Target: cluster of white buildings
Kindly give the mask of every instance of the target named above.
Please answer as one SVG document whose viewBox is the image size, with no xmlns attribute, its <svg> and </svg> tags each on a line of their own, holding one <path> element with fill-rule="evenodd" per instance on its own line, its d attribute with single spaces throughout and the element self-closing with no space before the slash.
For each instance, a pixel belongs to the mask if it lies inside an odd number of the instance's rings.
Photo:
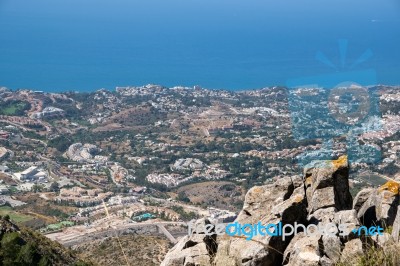
<svg viewBox="0 0 400 266">
<path fill-rule="evenodd" d="M 8 187 L 5 185 L 3 185 L 0 181 L 0 195 L 5 194 L 7 194 L 9 191 Z M 2 205 L 0 202 L 0 206 Z"/>
<path fill-rule="evenodd" d="M 30 115 L 32 116 L 29 116 L 33 119 L 49 118 L 56 117 L 64 115 L 65 112 L 62 109 L 54 107 L 46 107 L 40 112 L 36 112 Z"/>
<path fill-rule="evenodd" d="M 22 182 L 47 182 L 47 180 L 48 176 L 46 172 L 36 166 L 32 166 L 27 169 L 21 172 L 14 173 L 12 176 L 13 176 L 13 178 Z"/>
<path fill-rule="evenodd" d="M 54 200 L 59 203 L 70 204 L 78 206 L 91 206 L 99 204 L 111 197 L 114 194 L 111 192 L 104 192 L 100 189 L 86 189 L 78 187 L 74 187 L 70 189 L 64 188 L 60 190 L 60 194 Z"/>
<path fill-rule="evenodd" d="M 221 179 L 229 175 L 230 173 L 226 171 L 220 169 L 214 168 L 208 168 L 204 170 L 198 170 L 189 176 L 185 176 L 180 174 L 175 173 L 169 174 L 164 173 L 158 174 L 157 173 L 149 174 L 146 178 L 147 181 L 151 183 L 157 183 L 165 185 L 168 187 L 174 187 L 179 185 L 182 183 L 187 182 L 193 179 L 202 178 L 208 180 L 214 180 Z"/>
<path fill-rule="evenodd" d="M 223 210 L 212 207 L 208 207 L 207 209 L 209 213 L 210 218 L 216 222 L 219 223 L 226 223 L 231 222 L 235 220 L 237 216 L 237 214 L 231 211 L 227 210 Z"/>
<path fill-rule="evenodd" d="M 149 174 L 146 178 L 148 182 L 153 183 L 157 183 L 166 185 L 168 187 L 173 187 L 177 186 L 182 183 L 190 180 L 193 178 L 192 176 L 186 177 L 179 174 L 158 174 L 152 173 L 154 174 Z"/>
<path fill-rule="evenodd" d="M 194 158 L 187 158 L 185 159 L 180 159 L 176 160 L 172 167 L 170 167 L 174 170 L 199 170 L 204 168 L 207 167 L 201 160 Z"/>
<path fill-rule="evenodd" d="M 134 196 L 130 196 L 124 197 L 120 195 L 119 195 L 111 197 L 108 201 L 107 200 L 108 205 L 122 205 L 132 203 L 134 203 L 138 201 L 138 197 Z"/>
<path fill-rule="evenodd" d="M 108 157 L 104 156 L 96 155 L 96 153 L 100 152 L 100 148 L 99 150 L 96 145 L 90 144 L 89 144 L 76 143 L 71 145 L 68 149 L 66 153 L 66 156 L 70 159 L 74 161 L 82 163 L 82 162 L 95 163 L 105 163 L 108 161 Z"/>
<path fill-rule="evenodd" d="M 116 91 L 120 94 L 124 96 L 146 95 L 152 95 L 155 93 L 159 93 L 165 90 L 166 88 L 162 87 L 164 86 L 158 85 L 148 84 L 148 85 L 137 87 L 116 87 Z"/>
</svg>

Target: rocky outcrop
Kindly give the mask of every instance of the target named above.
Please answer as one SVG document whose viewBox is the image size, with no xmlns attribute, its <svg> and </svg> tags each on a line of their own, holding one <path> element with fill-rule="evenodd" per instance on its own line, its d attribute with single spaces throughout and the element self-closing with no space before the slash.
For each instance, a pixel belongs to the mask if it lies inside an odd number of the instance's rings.
<svg viewBox="0 0 400 266">
<path fill-rule="evenodd" d="M 215 254 L 217 247 L 216 238 L 216 234 L 211 235 L 207 235 L 203 233 L 198 233 L 191 236 L 188 235 L 182 238 L 169 252 L 164 260 L 161 265 L 211 265 L 211 258 Z M 193 228 L 201 228 L 206 229 L 206 226 L 212 226 L 209 220 L 205 219 L 201 219 L 194 224 Z M 210 232 L 215 232 L 215 228 L 213 226 Z"/>
<path fill-rule="evenodd" d="M 271 224 L 278 225 L 279 223 L 284 224 L 304 223 L 306 220 L 306 200 L 301 178 L 296 177 L 294 178 L 284 178 L 271 185 L 267 185 L 262 187 L 253 187 L 247 194 L 245 200 L 245 204 L 236 221 L 240 224 L 256 224 L 260 221 L 262 225 Z M 235 265 L 274 265 L 274 262 L 282 260 L 282 254 L 291 239 L 282 240 L 282 237 L 272 236 L 266 236 L 256 235 L 250 242 L 244 238 L 234 237 L 226 238 L 218 244 L 230 248 L 226 249 L 218 249 L 215 260 L 217 264 L 228 261 L 235 261 Z"/>
<path fill-rule="evenodd" d="M 354 209 L 358 212 L 365 202 L 367 201 L 371 194 L 374 190 L 373 188 L 364 188 L 358 193 L 354 199 L 353 204 L 353 209 Z"/>
<path fill-rule="evenodd" d="M 345 243 L 344 247 L 341 253 L 341 261 L 344 262 L 352 262 L 359 256 L 363 255 L 364 251 L 363 250 L 363 244 L 361 240 L 357 238 L 357 239 L 350 240 L 349 242 Z"/>
<path fill-rule="evenodd" d="M 399 184 L 394 181 L 389 181 L 378 189 L 371 192 L 371 193 L 367 200 L 362 205 L 358 212 L 358 217 L 363 224 L 370 226 L 378 224 L 385 227 L 393 225 L 397 214 L 397 210 L 399 205 Z M 359 194 L 363 192 L 361 191 Z"/>
<path fill-rule="evenodd" d="M 338 160 L 332 161 L 316 161 L 306 166 L 304 170 L 304 174 L 307 198 L 308 202 L 308 209 L 309 213 L 315 212 L 317 210 L 323 208 L 334 207 L 338 210 L 352 209 L 352 198 L 349 189 L 348 177 L 349 169 L 346 156 L 342 156 Z"/>
<path fill-rule="evenodd" d="M 316 161 L 306 166 L 302 177 L 285 177 L 269 185 L 254 187 L 248 191 L 243 208 L 235 221 L 239 224 L 286 225 L 304 225 L 303 229 L 292 235 L 284 238 L 273 234 L 254 235 L 248 240 L 245 235 L 222 235 L 214 233 L 210 236 L 195 234 L 182 238 L 178 243 L 166 256 L 162 265 L 244 265 L 248 266 L 263 265 L 287 265 L 291 266 L 334 265 L 340 262 L 354 260 L 364 252 L 366 237 L 359 237 L 356 231 L 361 226 L 380 225 L 384 227 L 392 226 L 392 235 L 386 233 L 381 236 L 367 238 L 370 244 L 383 247 L 388 243 L 397 241 L 400 229 L 399 196 L 399 185 L 395 182 L 390 182 L 377 189 L 370 188 L 362 190 L 353 200 L 349 190 L 349 182 L 348 178 L 349 168 L 347 157 L 343 156 L 333 161 Z M 201 223 L 210 223 L 210 221 L 201 221 Z"/>
</svg>

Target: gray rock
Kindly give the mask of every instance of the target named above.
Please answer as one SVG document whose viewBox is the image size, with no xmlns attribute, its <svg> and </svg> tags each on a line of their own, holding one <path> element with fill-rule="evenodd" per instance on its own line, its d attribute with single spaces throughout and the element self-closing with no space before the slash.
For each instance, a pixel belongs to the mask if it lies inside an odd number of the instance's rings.
<svg viewBox="0 0 400 266">
<path fill-rule="evenodd" d="M 248 266 L 253 265 L 273 265 L 268 257 L 269 253 L 268 246 L 265 245 L 261 239 L 253 239 L 253 241 L 248 241 L 244 239 L 236 238 L 232 239 L 224 239 L 220 244 L 214 260 L 215 265 L 244 265 Z"/>
<path fill-rule="evenodd" d="M 292 194 L 297 187 L 294 185 L 299 185 L 298 178 L 294 178 L 295 182 L 293 182 L 293 179 L 289 177 L 278 179 L 275 183 L 263 186 L 257 186 L 250 189 L 246 194 L 243 209 L 239 214 L 237 220 L 242 221 L 246 220 L 247 221 L 252 220 L 256 223 L 261 220 L 264 216 L 270 212 L 274 206 L 281 203 L 290 198 Z"/>
<path fill-rule="evenodd" d="M 357 213 L 356 210 L 352 209 L 353 210 L 346 210 L 340 211 L 336 213 L 334 219 L 335 223 L 340 224 L 351 223 L 355 225 L 359 225 L 359 221 L 357 217 Z"/>
<path fill-rule="evenodd" d="M 285 265 L 289 263 L 290 257 L 294 254 L 295 250 L 294 245 L 295 247 L 295 243 L 296 243 L 301 239 L 305 237 L 305 233 L 304 232 L 300 232 L 300 233 L 294 236 L 285 250 L 283 256 L 283 265 Z"/>
<path fill-rule="evenodd" d="M 385 227 L 394 225 L 394 219 L 395 221 L 397 209 L 399 205 L 399 194 L 395 193 L 390 190 L 386 189 L 386 184 L 380 188 L 373 191 L 358 212 L 357 216 L 361 223 L 367 226 L 371 226 L 373 225 L 380 224 Z"/>
<path fill-rule="evenodd" d="M 350 265 L 351 263 L 355 263 L 355 262 L 358 258 L 364 254 L 363 249 L 363 245 L 361 240 L 357 238 L 357 239 L 350 240 L 350 241 L 346 243 L 341 255 L 340 261 L 348 263 Z"/>
<path fill-rule="evenodd" d="M 360 224 L 360 223 L 357 217 L 357 213 L 355 209 L 351 210 L 348 210 L 340 211 L 335 214 L 334 222 L 337 224 L 341 235 L 339 237 L 344 238 L 354 234 L 352 232 L 353 229 L 359 228 Z M 345 239 L 348 240 L 348 238 Z M 339 227 L 340 224 L 340 229 Z"/>
<path fill-rule="evenodd" d="M 206 244 L 199 239 L 195 240 L 192 237 L 190 240 L 189 236 L 185 236 L 172 248 L 166 256 L 161 264 L 162 266 L 166 266 L 166 265 L 170 266 L 187 265 L 210 265 L 210 258 L 209 254 L 207 250 Z"/>
<path fill-rule="evenodd" d="M 215 265 L 224 265 L 237 266 L 241 265 L 241 262 L 235 257 L 229 255 L 231 254 L 230 243 L 231 242 L 226 239 L 222 241 L 218 242 L 218 251 L 215 257 L 214 262 Z"/>
<path fill-rule="evenodd" d="M 382 235 L 378 235 L 371 236 L 371 239 L 380 247 L 384 248 L 390 245 L 396 244 L 393 238 L 390 234 L 384 232 Z"/>
<path fill-rule="evenodd" d="M 305 201 L 305 193 L 303 187 L 295 188 L 290 178 L 285 178 L 277 183 L 263 187 L 256 187 L 256 189 L 251 189 L 246 197 L 245 207 L 247 206 L 246 212 L 239 216 L 236 221 L 242 224 L 250 223 L 251 224 L 257 224 L 260 220 L 262 224 L 277 224 L 280 222 L 283 224 L 305 223 L 307 211 Z M 227 238 L 225 243 L 220 244 L 222 248 L 218 248 L 215 260 L 219 265 L 223 265 L 222 262 L 233 261 L 239 265 L 276 265 L 289 242 L 291 238 L 284 240 L 280 237 L 262 236 L 257 236 L 253 237 L 252 241 L 238 238 Z M 263 204 L 255 203 L 255 197 Z M 267 198 L 272 202 L 266 201 Z"/>
<path fill-rule="evenodd" d="M 310 223 L 317 224 L 319 223 L 326 224 L 333 222 L 334 222 L 335 215 L 337 211 L 335 207 L 331 207 L 327 208 L 319 209 L 309 215 L 308 216 L 307 218 Z"/>
<path fill-rule="evenodd" d="M 374 190 L 373 188 L 365 188 L 360 191 L 359 191 L 354 199 L 353 204 L 353 209 L 357 211 L 358 212 L 364 203 L 367 201 L 371 194 Z"/>
<path fill-rule="evenodd" d="M 320 260 L 320 266 L 334 266 L 335 264 L 334 262 L 327 257 L 325 256 L 323 256 Z"/>
<path fill-rule="evenodd" d="M 324 252 L 329 259 L 333 262 L 335 263 L 339 261 L 341 253 L 341 242 L 338 236 L 331 236 L 325 235 L 322 237 L 323 249 L 324 247 Z"/>
<path fill-rule="evenodd" d="M 400 206 L 398 206 L 397 211 L 396 217 L 393 224 L 392 235 L 393 238 L 395 242 L 397 242 L 399 241 L 400 229 Z"/>
<path fill-rule="evenodd" d="M 281 203 L 274 206 L 272 208 L 271 212 L 274 216 L 275 217 L 280 218 L 284 218 L 284 220 L 288 220 L 292 221 L 301 220 L 297 218 L 304 218 L 304 214 L 299 216 L 299 212 L 292 212 L 287 210 L 291 208 L 292 207 L 294 207 L 298 205 L 303 204 L 304 208 L 303 210 L 306 211 L 306 207 L 304 204 L 305 196 L 305 192 L 303 187 L 297 187 L 293 192 L 290 198 Z M 287 217 L 289 216 L 295 216 L 293 217 Z M 287 215 L 284 217 L 282 216 Z"/>
<path fill-rule="evenodd" d="M 316 161 L 306 166 L 304 170 L 306 191 L 307 199 L 309 204 L 308 209 L 309 214 L 310 214 L 322 208 L 334 207 L 338 210 L 347 210 L 352 208 L 352 198 L 349 189 L 348 174 L 349 170 L 347 158 L 346 156 L 341 156 L 338 160 L 330 161 Z"/>
<path fill-rule="evenodd" d="M 317 210 L 324 208 L 334 207 L 336 206 L 335 201 L 335 196 L 334 187 L 325 187 L 327 188 L 316 189 L 311 197 L 311 200 L 309 210 L 310 213 L 314 212 Z"/>
<path fill-rule="evenodd" d="M 163 266 L 179 266 L 177 265 L 194 266 L 200 265 L 202 266 L 211 265 L 211 259 L 217 248 L 216 235 L 206 236 L 208 235 L 195 233 L 189 237 L 189 235 L 185 236 L 179 240 L 177 244 L 169 251 L 161 264 Z M 205 226 L 211 223 L 206 219 L 200 219 L 193 223 L 197 226 Z"/>
<path fill-rule="evenodd" d="M 299 234 L 294 237 L 285 251 L 284 256 L 284 265 L 291 266 L 318 266 L 321 260 L 322 254 L 320 254 L 319 243 L 321 237 L 320 235 L 306 236 L 303 234 Z"/>
</svg>

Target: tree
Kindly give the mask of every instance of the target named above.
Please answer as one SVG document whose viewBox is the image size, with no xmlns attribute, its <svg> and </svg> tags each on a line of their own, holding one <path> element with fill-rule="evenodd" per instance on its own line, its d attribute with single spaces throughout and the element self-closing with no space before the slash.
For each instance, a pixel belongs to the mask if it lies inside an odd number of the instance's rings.
<svg viewBox="0 0 400 266">
<path fill-rule="evenodd" d="M 73 141 L 68 138 L 65 136 L 60 136 L 53 139 L 51 139 L 48 143 L 49 146 L 55 148 L 60 152 L 65 152 L 72 143 L 73 145 Z"/>
<path fill-rule="evenodd" d="M 22 247 L 16 259 L 17 263 L 21 265 L 36 265 L 38 264 L 40 259 L 40 255 L 37 253 L 37 249 L 35 245 L 36 244 L 28 243 Z"/>
<path fill-rule="evenodd" d="M 15 265 L 15 261 L 19 252 L 21 248 L 21 247 L 24 243 L 23 239 L 21 238 L 20 237 L 18 232 L 13 232 L 11 233 L 6 233 L 1 240 L 1 247 L 0 251 L 3 258 L 2 265 Z"/>
<path fill-rule="evenodd" d="M 34 184 L 31 189 L 31 191 L 36 193 L 37 192 L 42 192 L 43 190 L 43 186 L 38 184 Z"/>
<path fill-rule="evenodd" d="M 53 192 L 58 192 L 60 190 L 59 185 L 57 182 L 53 182 L 50 186 L 49 190 Z"/>
<path fill-rule="evenodd" d="M 47 266 L 51 265 L 49 258 L 47 256 L 43 256 L 45 257 L 42 257 L 38 264 L 40 266 Z"/>
<path fill-rule="evenodd" d="M 178 193 L 178 198 L 176 198 L 180 201 L 186 202 L 190 202 L 190 199 L 186 196 L 185 192 L 182 191 Z"/>
</svg>

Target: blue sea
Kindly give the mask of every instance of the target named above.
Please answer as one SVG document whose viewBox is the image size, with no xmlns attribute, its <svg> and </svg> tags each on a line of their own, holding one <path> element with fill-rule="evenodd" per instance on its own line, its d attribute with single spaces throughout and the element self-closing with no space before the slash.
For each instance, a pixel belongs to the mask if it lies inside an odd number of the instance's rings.
<svg viewBox="0 0 400 266">
<path fill-rule="evenodd" d="M 199 85 L 206 88 L 239 90 L 278 85 L 294 86 L 298 83 L 317 83 L 329 80 L 326 86 L 341 81 L 353 80 L 368 85 L 372 83 L 400 85 L 400 3 L 396 0 L 325 0 L 287 0 L 283 1 L 259 0 L 140 0 L 0 0 L 0 85 L 13 89 L 26 88 L 48 91 L 91 91 L 102 88 L 113 89 L 117 86 L 132 86 L 153 83 L 171 87 L 178 85 L 190 86 Z"/>
</svg>

